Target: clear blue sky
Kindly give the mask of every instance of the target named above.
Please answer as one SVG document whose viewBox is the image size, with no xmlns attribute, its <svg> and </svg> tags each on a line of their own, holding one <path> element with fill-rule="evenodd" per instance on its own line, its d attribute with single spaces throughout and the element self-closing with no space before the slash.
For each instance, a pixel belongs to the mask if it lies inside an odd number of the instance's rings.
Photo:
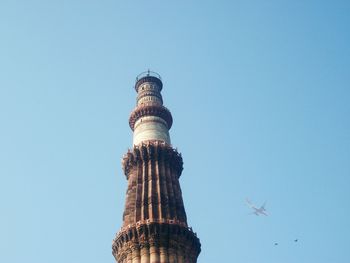
<svg viewBox="0 0 350 263">
<path fill-rule="evenodd" d="M 163 95 L 165 104 L 172 112 L 174 119 L 171 135 L 173 144 L 183 155 L 185 168 L 180 181 L 189 222 L 201 238 L 202 248 L 198 263 L 228 262 L 241 263 L 350 263 L 350 122 L 350 1 L 279 1 L 275 0 L 207 1 L 160 1 L 18 0 L 0 0 L 0 262 L 15 263 L 79 263 L 114 262 L 111 252 L 111 242 L 121 225 L 126 183 L 120 164 L 121 157 L 131 145 L 132 137 L 127 118 L 135 105 L 134 81 L 137 74 L 149 68 L 160 73 L 164 81 Z M 267 200 L 268 217 L 252 216 L 244 201 L 247 196 L 258 205 Z"/>
</svg>

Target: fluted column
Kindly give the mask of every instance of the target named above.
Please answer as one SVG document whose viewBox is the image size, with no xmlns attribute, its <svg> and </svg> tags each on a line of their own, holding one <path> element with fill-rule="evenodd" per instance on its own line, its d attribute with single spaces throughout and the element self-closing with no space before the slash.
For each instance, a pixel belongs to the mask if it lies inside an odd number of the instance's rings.
<svg viewBox="0 0 350 263">
<path fill-rule="evenodd" d="M 185 263 L 184 260 L 183 251 L 181 248 L 177 250 L 177 255 L 178 263 Z"/>
<path fill-rule="evenodd" d="M 169 261 L 168 252 L 167 248 L 163 247 L 160 247 L 159 249 L 160 259 L 160 263 L 168 263 Z"/>
<path fill-rule="evenodd" d="M 129 249 L 128 248 L 127 253 L 126 263 L 132 263 L 132 251 L 133 250 Z"/>
<path fill-rule="evenodd" d="M 141 249 L 141 263 L 150 263 L 150 254 L 149 247 L 148 245 L 144 245 Z"/>
<path fill-rule="evenodd" d="M 183 161 L 181 155 L 171 146 L 169 131 L 172 125 L 172 116 L 169 110 L 163 106 L 163 101 L 160 92 L 162 88 L 162 81 L 158 78 L 148 74 L 137 80 L 135 87 L 137 94 L 137 105 L 130 115 L 129 124 L 133 132 L 133 147 L 123 156 L 122 165 L 126 177 L 128 181 L 122 227 L 117 234 L 112 246 L 113 254 L 118 263 L 196 263 L 199 254 L 201 249 L 199 240 L 196 235 L 187 224 L 186 212 L 184 207 L 179 179 L 183 169 Z"/>
<path fill-rule="evenodd" d="M 157 246 L 156 242 L 152 241 L 150 244 L 150 263 L 159 263 L 160 261 L 160 255 L 158 245 Z"/>
<path fill-rule="evenodd" d="M 169 261 L 167 262 L 171 263 L 169 262 L 174 263 L 178 263 L 177 258 L 176 250 L 172 247 L 169 247 L 168 251 L 169 255 Z"/>
<path fill-rule="evenodd" d="M 138 244 L 134 244 L 136 245 L 133 245 L 132 250 L 132 263 L 140 263 L 140 249 Z"/>
</svg>

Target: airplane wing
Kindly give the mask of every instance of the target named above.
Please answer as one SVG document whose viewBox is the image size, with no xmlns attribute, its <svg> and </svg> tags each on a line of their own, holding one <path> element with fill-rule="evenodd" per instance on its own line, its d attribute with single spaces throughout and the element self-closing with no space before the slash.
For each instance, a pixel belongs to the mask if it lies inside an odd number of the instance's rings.
<svg viewBox="0 0 350 263">
<path fill-rule="evenodd" d="M 260 210 L 265 211 L 267 209 L 265 208 L 266 202 L 264 202 L 264 203 L 260 208 Z"/>
<path fill-rule="evenodd" d="M 268 215 L 265 211 L 261 211 L 260 209 L 259 213 L 264 214 L 262 215 L 268 216 Z"/>
<path fill-rule="evenodd" d="M 246 198 L 246 202 L 249 207 L 254 208 L 255 208 L 253 204 L 252 204 L 248 198 Z"/>
</svg>

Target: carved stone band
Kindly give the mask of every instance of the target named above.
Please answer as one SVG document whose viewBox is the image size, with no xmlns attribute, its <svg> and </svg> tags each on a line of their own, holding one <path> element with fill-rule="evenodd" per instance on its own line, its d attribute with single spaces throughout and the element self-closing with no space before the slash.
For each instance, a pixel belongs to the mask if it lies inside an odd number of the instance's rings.
<svg viewBox="0 0 350 263">
<path fill-rule="evenodd" d="M 167 124 L 168 129 L 170 129 L 173 121 L 172 116 L 170 112 L 166 107 L 158 105 L 145 105 L 137 107 L 130 115 L 129 122 L 130 128 L 134 131 L 135 124 L 138 119 L 144 116 L 156 116 L 161 118 L 165 120 Z"/>
<path fill-rule="evenodd" d="M 176 251 L 189 259 L 189 262 L 195 262 L 201 250 L 201 246 L 199 240 L 196 235 L 191 229 L 175 224 L 168 224 L 152 223 L 150 224 L 142 224 L 138 226 L 134 226 L 119 232 L 112 245 L 113 254 L 118 262 L 122 262 L 129 252 L 130 249 L 138 249 L 155 247 L 156 249 L 163 248 L 163 251 Z"/>
<path fill-rule="evenodd" d="M 137 163 L 148 162 L 149 160 L 158 161 L 167 161 L 177 172 L 179 178 L 183 169 L 183 162 L 181 154 L 175 149 L 163 142 L 157 141 L 148 141 L 147 143 L 143 143 L 139 145 L 134 147 L 133 149 L 128 151 L 124 156 L 122 161 L 122 165 L 124 172 L 127 177 L 131 168 L 132 167 L 137 165 Z"/>
</svg>

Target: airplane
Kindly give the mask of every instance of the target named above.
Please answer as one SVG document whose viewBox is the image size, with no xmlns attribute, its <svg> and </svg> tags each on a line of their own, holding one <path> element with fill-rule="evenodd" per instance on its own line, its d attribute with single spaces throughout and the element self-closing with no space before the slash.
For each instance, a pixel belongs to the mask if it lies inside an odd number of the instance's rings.
<svg viewBox="0 0 350 263">
<path fill-rule="evenodd" d="M 268 215 L 265 208 L 265 204 L 266 202 L 259 208 L 258 208 L 251 203 L 248 199 L 246 199 L 247 205 L 250 207 L 254 210 L 253 213 L 254 214 L 257 216 L 262 215 L 268 216 Z"/>
</svg>

